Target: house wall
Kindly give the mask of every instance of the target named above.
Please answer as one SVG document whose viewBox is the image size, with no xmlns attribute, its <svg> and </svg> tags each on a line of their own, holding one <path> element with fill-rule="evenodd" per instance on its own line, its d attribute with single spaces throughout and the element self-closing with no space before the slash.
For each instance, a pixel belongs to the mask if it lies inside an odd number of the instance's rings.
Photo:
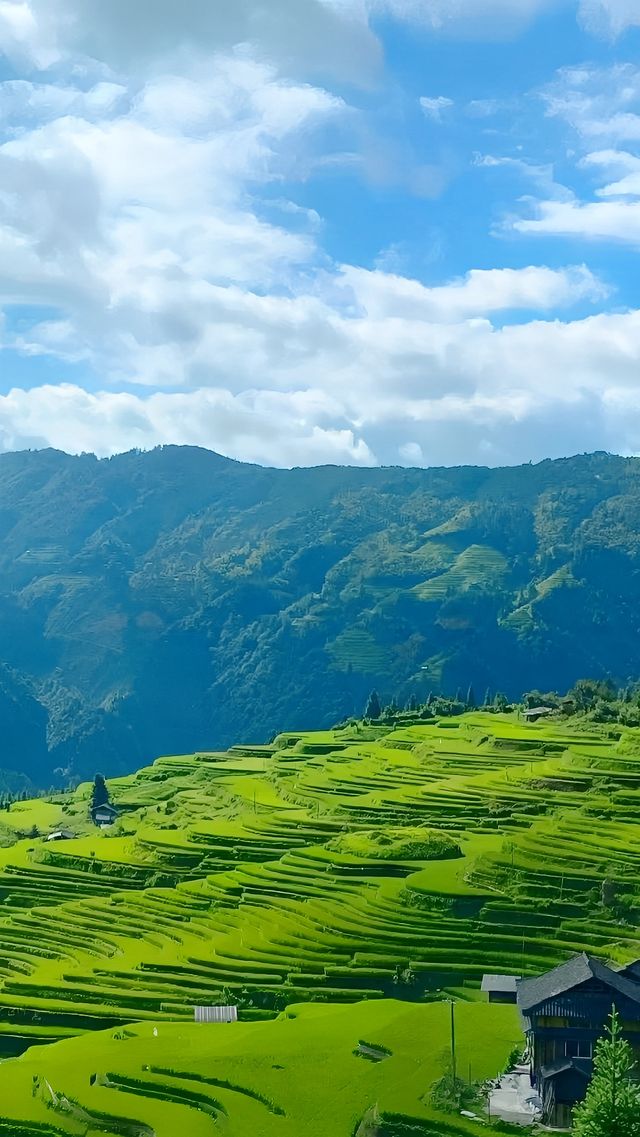
<svg viewBox="0 0 640 1137">
<path fill-rule="evenodd" d="M 517 1000 L 517 995 L 516 991 L 507 992 L 501 991 L 490 991 L 488 995 L 488 1000 L 490 1003 L 511 1004 L 516 1004 Z"/>
<path fill-rule="evenodd" d="M 531 1027 L 528 1033 L 531 1051 L 532 1080 L 541 1093 L 545 1107 L 545 1120 L 551 1125 L 560 1128 L 571 1126 L 571 1108 L 584 1097 L 589 1082 L 573 1070 L 551 1078 L 542 1076 L 543 1069 L 566 1058 L 566 1042 L 590 1043 L 594 1050 L 598 1039 L 604 1036 L 613 1004 L 619 1013 L 624 1036 L 631 1044 L 635 1054 L 640 1057 L 640 1006 L 594 981 L 538 1007 L 536 1014 L 531 1013 Z M 592 1069 L 592 1060 L 584 1058 L 584 1065 L 588 1074 Z"/>
</svg>

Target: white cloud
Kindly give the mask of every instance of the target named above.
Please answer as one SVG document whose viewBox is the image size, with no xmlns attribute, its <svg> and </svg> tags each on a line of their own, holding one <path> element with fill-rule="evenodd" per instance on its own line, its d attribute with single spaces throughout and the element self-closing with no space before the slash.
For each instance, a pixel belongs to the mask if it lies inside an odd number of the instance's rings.
<svg viewBox="0 0 640 1137">
<path fill-rule="evenodd" d="M 285 81 L 246 53 L 217 56 L 206 73 L 157 76 L 109 99 L 75 102 L 64 93 L 56 118 L 46 89 L 20 87 L 19 98 L 42 111 L 42 125 L 27 126 L 0 147 L 0 296 L 9 312 L 3 336 L 5 350 L 58 358 L 63 379 L 66 362 L 82 363 L 103 377 L 103 391 L 91 394 L 69 384 L 12 392 L 0 402 L 0 446 L 43 445 L 102 453 L 164 441 L 196 443 L 255 461 L 285 464 L 324 462 L 427 461 L 514 460 L 506 440 L 493 435 L 566 401 L 578 403 L 590 372 L 583 360 L 594 357 L 595 325 L 541 323 L 499 328 L 506 315 L 601 301 L 606 290 L 585 266 L 472 271 L 463 278 L 431 289 L 399 275 L 349 266 L 336 269 L 318 247 L 318 219 L 276 197 L 278 214 L 288 228 L 264 216 L 259 189 L 295 172 L 291 156 L 304 156 L 314 125 L 343 120 L 349 109 L 323 89 Z M 11 305 L 42 305 L 47 315 L 12 325 Z M 599 364 L 598 377 L 616 372 L 614 335 Z M 594 372 L 591 399 L 599 399 Z M 581 354 L 571 340 L 589 345 Z"/>
<path fill-rule="evenodd" d="M 16 389 L 0 397 L 0 450 L 49 445 L 74 453 L 92 451 L 103 457 L 128 448 L 150 448 L 161 443 L 192 444 L 214 449 L 228 456 L 266 464 L 301 465 L 324 463 L 371 465 L 374 461 L 364 441 L 355 439 L 352 430 L 321 427 L 312 418 L 323 411 L 324 395 L 307 392 L 283 396 L 272 393 L 249 393 L 236 397 L 223 390 L 194 391 L 187 394 L 156 394 L 142 398 L 131 394 L 107 392 L 90 393 L 76 386 L 64 384 L 25 391 Z"/>
<path fill-rule="evenodd" d="M 580 136 L 591 144 L 594 139 L 615 142 L 640 139 L 640 69 L 630 63 L 617 63 L 609 67 L 578 66 L 561 69 L 554 80 L 541 91 L 547 115 L 565 120 Z"/>
<path fill-rule="evenodd" d="M 276 63 L 289 73 L 333 74 L 353 83 L 370 81 L 380 65 L 381 47 L 359 10 L 349 3 L 330 4 L 317 0 L 269 0 L 269 4 L 259 4 L 252 0 L 237 0 L 232 4 L 215 4 L 208 0 L 135 0 L 111 0 L 89 5 L 83 0 L 0 0 L 0 34 L 8 26 L 9 34 L 0 35 L 0 52 L 37 68 L 78 57 L 96 59 L 118 71 L 150 71 L 157 74 L 158 67 L 182 52 L 205 56 L 244 44 L 252 45 L 263 59 Z"/>
<path fill-rule="evenodd" d="M 409 321 L 430 321 L 438 323 L 455 323 L 461 320 L 514 310 L 548 311 L 584 300 L 602 300 L 607 294 L 607 290 L 584 265 L 558 270 L 535 266 L 519 269 L 472 270 L 463 279 L 444 286 L 428 288 L 415 280 L 378 271 L 373 272 L 343 265 L 342 278 L 353 294 L 356 308 L 372 320 L 397 318 Z"/>
<path fill-rule="evenodd" d="M 403 462 L 410 466 L 420 466 L 424 464 L 425 458 L 422 448 L 417 442 L 408 442 L 399 446 L 398 453 Z"/>
<path fill-rule="evenodd" d="M 618 201 L 607 202 L 543 202 L 538 205 L 538 217 L 513 221 L 513 228 L 520 233 L 578 237 L 582 239 L 604 239 L 640 246 L 640 202 Z"/>
<path fill-rule="evenodd" d="M 575 67 L 564 69 L 541 93 L 549 115 L 565 121 L 573 132 L 581 151 L 576 157 L 576 166 L 603 184 L 596 184 L 592 191 L 593 200 L 585 200 L 585 192 L 551 193 L 543 187 L 538 201 L 529 202 L 533 216 L 510 218 L 507 226 L 520 233 L 558 236 L 626 243 L 637 247 L 640 242 L 640 156 L 632 150 L 640 140 L 640 69 L 630 64 L 616 64 L 609 68 Z M 601 148 L 592 150 L 595 141 Z M 618 147 L 623 141 L 627 148 Z"/>
<path fill-rule="evenodd" d="M 597 34 L 615 38 L 630 28 L 640 26 L 640 9 L 636 0 L 581 0 L 580 13 L 582 20 L 588 29 Z"/>
<path fill-rule="evenodd" d="M 10 375 L 12 355 L 45 356 L 67 380 L 74 364 L 101 378 L 94 392 L 69 383 L 12 390 L 0 399 L 0 448 L 46 444 L 104 454 L 159 442 L 196 443 L 245 459 L 275 464 L 512 461 L 573 447 L 601 446 L 615 436 L 640 449 L 640 420 L 628 409 L 640 359 L 640 313 L 557 320 L 557 311 L 602 302 L 608 290 L 585 265 L 475 270 L 430 288 L 401 274 L 415 254 L 400 243 L 382 254 L 376 271 L 333 263 L 321 248 L 322 222 L 315 211 L 288 200 L 287 185 L 306 178 L 317 160 L 316 127 L 326 133 L 322 160 L 335 165 L 345 158 L 339 144 L 326 146 L 326 136 L 355 137 L 354 112 L 326 86 L 282 77 L 322 66 L 339 40 L 333 72 L 348 75 L 351 50 L 357 79 L 371 76 L 379 49 L 366 21 L 374 9 L 360 0 L 303 0 L 305 20 L 292 0 L 257 6 L 242 0 L 220 15 L 209 0 L 140 0 L 134 7 L 122 0 L 89 7 L 78 0 L 0 0 L 0 32 L 15 61 L 29 56 L 34 67 L 59 57 L 46 82 L 11 81 L 0 85 L 0 302 L 7 310 L 0 332 L 2 376 Z M 636 74 L 631 68 L 602 83 L 589 69 L 575 69 L 546 93 L 548 114 L 564 118 L 584 141 L 585 169 L 600 179 L 595 202 L 583 203 L 554 184 L 552 168 L 515 158 L 478 159 L 486 165 L 510 164 L 532 180 L 540 201 L 530 217 L 515 220 L 523 230 L 585 233 L 587 223 L 610 237 L 623 224 L 640 234 L 634 211 L 635 155 L 615 148 L 635 117 Z M 389 12 L 436 29 L 476 34 L 477 0 L 426 0 L 416 5 L 385 0 Z M 480 22 L 511 28 L 543 11 L 553 0 L 488 0 Z M 413 190 L 427 196 L 441 191 L 448 169 L 430 158 L 410 171 Z M 372 141 L 372 155 L 350 155 L 355 165 L 379 168 L 379 184 L 396 185 L 388 171 L 402 166 Z M 437 119 L 452 103 L 445 95 L 422 98 L 424 112 Z M 618 121 L 609 137 L 596 124 Z"/>
<path fill-rule="evenodd" d="M 4 55 L 18 63 L 27 61 L 38 68 L 46 68 L 56 60 L 57 54 L 54 44 L 42 32 L 32 5 L 26 0 L 0 0 L 0 56 Z"/>
<path fill-rule="evenodd" d="M 444 112 L 454 106 L 454 100 L 445 96 L 430 97 L 422 96 L 419 101 L 421 108 L 427 117 L 432 119 L 437 122 L 441 122 Z"/>
<path fill-rule="evenodd" d="M 640 408 L 637 401 L 637 376 L 640 363 L 640 312 L 598 316 L 571 322 L 537 321 L 495 329 L 485 318 L 445 326 L 398 318 L 345 320 L 347 342 L 332 372 L 327 371 L 328 355 L 308 359 L 298 370 L 299 385 L 288 390 L 245 390 L 234 394 L 219 387 L 142 395 L 104 391 L 94 395 L 68 385 L 13 391 L 0 399 L 0 448 L 52 444 L 71 451 L 94 450 L 101 454 L 168 441 L 208 446 L 235 457 L 282 465 L 336 462 L 371 464 L 376 461 L 413 463 L 514 462 L 596 447 L 640 452 Z"/>
</svg>

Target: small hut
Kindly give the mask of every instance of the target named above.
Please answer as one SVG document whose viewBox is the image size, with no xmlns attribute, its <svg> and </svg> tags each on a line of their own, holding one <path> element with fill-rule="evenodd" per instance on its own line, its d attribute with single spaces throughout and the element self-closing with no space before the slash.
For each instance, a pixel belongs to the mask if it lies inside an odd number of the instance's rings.
<svg viewBox="0 0 640 1137">
<path fill-rule="evenodd" d="M 487 997 L 489 1003 L 516 1004 L 517 1000 L 517 986 L 520 976 L 495 974 L 485 974 L 482 979 L 481 990 Z"/>
</svg>

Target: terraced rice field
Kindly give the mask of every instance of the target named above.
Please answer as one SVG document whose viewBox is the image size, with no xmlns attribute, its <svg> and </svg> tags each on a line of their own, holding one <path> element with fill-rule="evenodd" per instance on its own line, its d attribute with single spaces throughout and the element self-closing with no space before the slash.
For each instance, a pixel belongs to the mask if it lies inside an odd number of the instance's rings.
<svg viewBox="0 0 640 1137">
<path fill-rule="evenodd" d="M 331 732 L 284 734 L 270 747 L 235 747 L 233 751 L 163 758 L 136 775 L 110 783 L 122 819 L 110 831 L 95 831 L 88 819 L 89 786 L 47 802 L 24 803 L 0 818 L 0 957 L 0 1050 L 10 1057 L 35 1043 L 69 1040 L 0 1066 L 0 1095 L 13 1103 L 7 1116 L 49 1126 L 49 1132 L 92 1133 L 100 1128 L 94 1117 L 108 1115 L 100 1131 L 121 1132 L 113 1118 L 143 1118 L 135 1134 L 174 1133 L 185 1110 L 195 1115 L 185 1132 L 197 1134 L 231 1111 L 234 1090 L 199 1082 L 196 1057 L 202 1044 L 229 1070 L 236 1041 L 263 1038 L 273 1053 L 299 1020 L 344 1039 L 358 1039 L 360 1015 L 381 1015 L 380 1023 L 415 1015 L 406 1032 L 428 1031 L 420 1059 L 436 1068 L 446 1045 L 441 999 L 454 995 L 482 1039 L 496 1018 L 489 1074 L 505 1060 L 518 1029 L 512 1008 L 490 1008 L 477 1002 L 484 970 L 534 975 L 582 949 L 623 963 L 638 956 L 640 731 L 625 730 L 612 737 L 564 725 L 525 725 L 510 717 L 480 714 L 390 730 L 357 726 Z M 334 1133 L 350 1137 L 367 1104 L 375 1104 L 378 1066 L 355 1056 L 373 1083 L 336 1107 Z M 237 1027 L 193 1027 L 193 1005 L 238 1002 L 243 1022 Z M 414 1072 L 424 1089 L 394 1099 L 390 1077 L 384 1109 L 428 1117 L 426 1072 Z M 239 1119 L 230 1133 L 299 1133 L 301 1114 L 289 1106 L 290 1128 L 276 1111 L 257 1130 Z M 42 837 L 15 841 L 15 834 L 37 825 L 44 833 L 63 823 L 78 836 L 51 844 Z M 153 1109 L 158 1081 L 172 1090 L 163 1129 Z M 48 1079 L 55 1096 L 80 1103 L 69 1112 L 43 1084 L 18 1094 L 32 1079 Z M 164 1055 L 153 1073 L 142 1069 L 155 1042 Z M 240 1095 L 244 1117 L 266 1108 Z M 76 1066 L 82 1085 L 62 1077 L 63 1065 Z M 254 1082 L 271 1101 L 271 1076 Z M 176 1052 L 191 1063 L 176 1079 Z"/>
</svg>

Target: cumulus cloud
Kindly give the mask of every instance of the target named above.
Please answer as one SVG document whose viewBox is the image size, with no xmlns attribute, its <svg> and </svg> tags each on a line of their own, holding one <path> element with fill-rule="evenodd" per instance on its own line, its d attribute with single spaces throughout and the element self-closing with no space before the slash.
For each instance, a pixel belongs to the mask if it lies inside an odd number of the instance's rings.
<svg viewBox="0 0 640 1137">
<path fill-rule="evenodd" d="M 16 391 L 0 398 L 0 448 L 51 444 L 72 451 L 92 450 L 100 454 L 167 441 L 203 445 L 229 455 L 276 465 L 314 464 L 321 462 L 435 464 L 518 462 L 588 448 L 609 448 L 632 452 L 640 450 L 640 410 L 636 395 L 640 350 L 640 311 L 568 321 L 537 321 L 495 328 L 486 318 L 450 325 L 432 325 L 390 317 L 383 320 L 353 319 L 345 332 L 351 345 L 329 383 L 286 390 L 247 390 L 234 394 L 220 387 L 144 394 L 103 391 L 93 395 L 69 384 Z"/>
<path fill-rule="evenodd" d="M 395 318 L 448 323 L 510 310 L 533 310 L 539 312 L 577 303 L 584 299 L 594 301 L 603 299 L 607 294 L 607 288 L 584 265 L 560 270 L 536 266 L 519 269 L 472 270 L 462 279 L 440 287 L 426 287 L 417 281 L 379 271 L 371 272 L 349 266 L 342 267 L 342 278 L 352 290 L 356 306 L 372 320 Z"/>
<path fill-rule="evenodd" d="M 229 50 L 241 43 L 251 45 L 263 59 L 273 62 L 289 74 L 330 74 L 352 82 L 369 82 L 380 66 L 381 48 L 363 13 L 350 3 L 326 3 L 321 0 L 269 0 L 268 5 L 249 0 L 237 0 L 232 4 L 213 4 L 208 0 L 140 0 L 111 0 L 89 5 L 82 0 L 0 0 L 0 50 L 14 60 L 38 68 L 76 58 L 95 59 L 117 71 L 148 70 L 156 73 L 181 51 L 204 55 Z"/>
<path fill-rule="evenodd" d="M 273 393 L 248 393 L 235 397 L 225 390 L 200 390 L 182 394 L 159 393 L 144 397 L 123 393 L 106 392 L 90 393 L 74 385 L 63 384 L 26 390 L 15 389 L 0 398 L 0 449 L 7 450 L 50 445 L 75 454 L 90 451 L 104 457 L 126 449 L 147 448 L 166 443 L 199 445 L 229 456 L 265 464 L 306 465 L 324 463 L 374 465 L 373 457 L 362 439 L 355 440 L 352 430 L 319 425 L 314 419 L 331 411 L 323 392 L 301 392 L 284 396 Z"/>
<path fill-rule="evenodd" d="M 583 239 L 608 240 L 640 246 L 640 201 L 617 200 L 609 202 L 543 202 L 539 204 L 536 217 L 514 220 L 513 227 L 520 233 L 578 237 Z M 634 193 L 640 193 L 640 179 L 636 176 Z M 613 187 L 605 187 L 600 193 L 604 195 Z"/>
<path fill-rule="evenodd" d="M 640 313 L 583 316 L 610 293 L 585 264 L 481 269 L 430 287 L 402 273 L 411 259 L 398 244 L 380 256 L 377 269 L 334 263 L 323 248 L 322 219 L 289 188 L 306 179 L 316 163 L 365 162 L 350 150 L 357 115 L 326 79 L 312 81 L 306 73 L 317 64 L 336 75 L 356 57 L 356 78 L 370 77 L 380 51 L 368 21 L 383 9 L 369 0 L 302 0 L 274 2 L 260 7 L 243 0 L 214 20 L 210 0 L 139 0 L 134 10 L 122 0 L 89 7 L 74 0 L 0 0 L 0 36 L 13 60 L 52 71 L 0 84 L 0 324 L 0 357 L 4 379 L 17 353 L 59 368 L 60 384 L 10 390 L 0 398 L 0 448 L 48 445 L 103 454 L 165 442 L 200 444 L 239 458 L 274 464 L 509 462 L 572 449 L 574 422 L 578 447 L 607 446 L 617 432 L 624 445 L 640 447 L 640 418 L 629 408 L 640 356 Z M 529 178 L 540 200 L 515 222 L 525 231 L 575 232 L 594 208 L 603 234 L 610 237 L 621 206 L 628 207 L 626 226 L 640 231 L 634 200 L 637 172 L 632 142 L 617 149 L 622 133 L 597 132 L 596 123 L 635 114 L 635 73 L 627 72 L 622 93 L 575 69 L 545 93 L 547 113 L 565 121 L 582 141 L 583 166 L 601 180 L 592 203 L 554 186 L 552 168 L 509 158 Z M 477 0 L 421 0 L 421 4 L 385 0 L 385 12 L 446 32 L 478 15 Z M 527 21 L 549 6 L 542 0 L 488 0 L 482 20 Z M 442 189 L 442 170 L 429 159 L 412 171 L 425 197 Z M 423 111 L 435 119 L 449 108 L 450 99 L 424 96 Z M 90 392 L 67 381 L 80 371 L 100 377 Z M 340 48 L 329 68 L 330 48 L 341 35 Z"/>
</svg>

